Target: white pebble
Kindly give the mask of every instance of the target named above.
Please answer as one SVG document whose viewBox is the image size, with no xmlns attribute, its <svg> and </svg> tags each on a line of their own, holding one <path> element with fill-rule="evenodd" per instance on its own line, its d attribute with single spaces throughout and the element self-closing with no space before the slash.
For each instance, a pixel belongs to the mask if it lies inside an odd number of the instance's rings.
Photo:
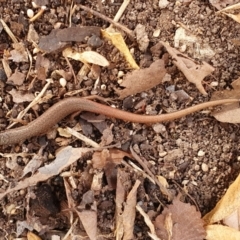
<svg viewBox="0 0 240 240">
<path fill-rule="evenodd" d="M 203 163 L 202 163 L 201 167 L 203 172 L 207 172 L 208 170 L 209 169 L 207 164 Z"/>
<path fill-rule="evenodd" d="M 159 37 L 161 30 L 160 29 L 156 29 L 153 33 L 153 37 Z"/>
<path fill-rule="evenodd" d="M 48 8 L 45 6 L 41 6 L 41 10 L 46 10 Z"/>
<path fill-rule="evenodd" d="M 190 182 L 195 186 L 198 186 L 197 182 L 193 180 L 193 181 Z"/>
<path fill-rule="evenodd" d="M 189 182 L 189 180 L 185 179 L 187 180 L 183 180 L 182 183 L 182 185 L 187 185 Z"/>
<path fill-rule="evenodd" d="M 65 78 L 61 78 L 60 77 L 59 82 L 62 87 L 65 87 L 67 82 Z"/>
<path fill-rule="evenodd" d="M 39 7 L 33 0 L 32 3 L 33 8 L 39 8 Z"/>
<path fill-rule="evenodd" d="M 106 90 L 107 88 L 105 84 L 103 84 L 100 86 L 101 90 Z"/>
<path fill-rule="evenodd" d="M 200 157 L 204 156 L 205 154 L 205 152 L 201 150 L 199 150 L 197 155 Z"/>
<path fill-rule="evenodd" d="M 168 6 L 169 2 L 168 0 L 159 0 L 159 8 L 162 9 L 166 8 Z"/>
<path fill-rule="evenodd" d="M 195 165 L 194 169 L 195 171 L 199 171 L 200 170 L 200 166 L 199 165 Z"/>
<path fill-rule="evenodd" d="M 124 76 L 124 72 L 123 71 L 119 71 L 118 74 L 118 78 L 120 78 Z"/>
<path fill-rule="evenodd" d="M 32 9 L 28 9 L 27 11 L 27 15 L 30 19 L 31 18 L 34 16 L 34 11 Z"/>
<path fill-rule="evenodd" d="M 215 87 L 216 87 L 220 84 L 216 81 L 214 81 L 210 83 L 210 86 Z"/>
<path fill-rule="evenodd" d="M 160 157 L 163 157 L 167 155 L 167 152 L 165 151 L 161 152 L 159 154 Z"/>
<path fill-rule="evenodd" d="M 39 48 L 34 48 L 33 50 L 33 54 L 35 54 L 41 51 L 40 50 Z"/>
</svg>

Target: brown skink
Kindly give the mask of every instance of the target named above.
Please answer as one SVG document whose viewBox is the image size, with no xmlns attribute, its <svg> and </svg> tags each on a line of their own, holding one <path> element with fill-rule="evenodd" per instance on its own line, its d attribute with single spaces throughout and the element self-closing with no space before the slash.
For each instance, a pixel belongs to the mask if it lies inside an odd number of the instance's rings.
<svg viewBox="0 0 240 240">
<path fill-rule="evenodd" d="M 17 128 L 4 131 L 0 133 L 0 145 L 11 145 L 23 141 L 27 139 L 47 132 L 48 130 L 62 119 L 72 113 L 80 111 L 87 111 L 91 112 L 105 115 L 109 117 L 115 118 L 131 122 L 142 123 L 153 123 L 170 121 L 176 119 L 177 119 L 189 114 L 206 108 L 229 103 L 239 102 L 239 99 L 225 99 L 212 101 L 199 104 L 185 109 L 170 113 L 158 115 L 140 115 L 124 111 L 91 101 L 84 98 L 71 97 L 60 101 L 54 105 L 39 117 L 25 126 Z"/>
</svg>

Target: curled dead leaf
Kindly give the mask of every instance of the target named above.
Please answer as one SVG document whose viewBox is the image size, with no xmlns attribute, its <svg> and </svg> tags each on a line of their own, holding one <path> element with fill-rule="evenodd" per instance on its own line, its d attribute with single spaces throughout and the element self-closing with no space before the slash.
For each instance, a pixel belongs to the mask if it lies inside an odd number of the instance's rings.
<svg viewBox="0 0 240 240">
<path fill-rule="evenodd" d="M 176 240 L 203 240 L 206 234 L 205 230 L 203 226 L 204 222 L 201 218 L 200 212 L 197 212 L 195 207 L 189 204 L 181 202 L 178 198 L 174 199 L 172 204 L 167 207 L 165 207 L 161 215 L 158 216 L 155 221 L 155 226 L 157 235 L 160 239 L 165 240 L 169 239 Z"/>
<path fill-rule="evenodd" d="M 207 95 L 207 93 L 204 88 L 202 84 L 203 79 L 214 71 L 214 68 L 206 62 L 202 62 L 202 64 L 197 64 L 194 60 L 183 54 L 177 50 L 171 47 L 167 44 L 165 42 L 161 42 L 168 52 L 172 57 L 174 59 L 174 63 L 185 76 L 188 80 L 190 82 L 195 84 L 197 88 L 203 95 Z"/>
<path fill-rule="evenodd" d="M 73 50 L 72 48 L 66 48 L 62 53 L 64 57 L 68 57 L 81 62 L 94 64 L 105 67 L 109 66 L 109 63 L 107 59 L 98 53 L 93 51 L 86 51 L 81 53 Z"/>
<path fill-rule="evenodd" d="M 235 103 L 228 104 L 226 105 L 222 105 L 221 108 L 219 108 L 212 112 L 212 114 L 217 120 L 221 122 L 236 123 L 240 123 L 240 112 L 239 103 L 237 102 Z M 226 90 L 214 92 L 212 96 L 211 100 L 228 99 L 228 98 L 231 99 L 231 98 L 240 99 L 240 78 L 238 78 L 231 84 L 233 88 L 233 90 Z"/>
</svg>

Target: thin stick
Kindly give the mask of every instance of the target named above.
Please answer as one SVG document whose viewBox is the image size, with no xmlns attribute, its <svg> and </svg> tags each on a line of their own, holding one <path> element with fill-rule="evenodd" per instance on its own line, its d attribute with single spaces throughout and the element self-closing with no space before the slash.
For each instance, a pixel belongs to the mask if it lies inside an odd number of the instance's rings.
<svg viewBox="0 0 240 240">
<path fill-rule="evenodd" d="M 119 28 L 128 34 L 131 38 L 135 38 L 135 36 L 132 31 L 123 25 L 118 23 L 114 21 L 110 18 L 106 16 L 105 16 L 102 14 L 87 7 L 80 4 L 79 3 L 79 7 L 86 11 L 87 11 L 100 18 L 112 24 L 116 27 Z"/>
<path fill-rule="evenodd" d="M 17 118 L 18 120 L 23 118 L 28 111 L 28 110 L 34 106 L 40 101 L 42 97 L 45 93 L 50 84 L 54 82 L 50 79 L 45 80 L 47 81 L 46 85 L 44 86 L 42 90 L 32 102 L 22 111 L 18 114 Z M 9 126 L 6 128 L 8 129 L 10 128 L 16 124 L 18 123 L 16 122 L 14 122 Z"/>
</svg>

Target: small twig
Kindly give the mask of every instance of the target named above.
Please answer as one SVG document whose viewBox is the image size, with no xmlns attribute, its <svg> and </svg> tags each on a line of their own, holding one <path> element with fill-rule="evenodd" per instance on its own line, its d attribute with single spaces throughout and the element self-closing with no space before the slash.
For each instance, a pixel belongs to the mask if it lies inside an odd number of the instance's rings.
<svg viewBox="0 0 240 240">
<path fill-rule="evenodd" d="M 240 7 L 240 3 L 236 3 L 236 4 L 229 6 L 220 10 L 216 12 L 216 14 L 223 13 L 221 12 L 232 10 L 239 9 Z"/>
<path fill-rule="evenodd" d="M 32 69 L 33 62 L 32 59 L 33 61 L 32 55 L 31 55 L 29 50 L 26 48 L 26 49 L 29 59 L 30 64 L 27 75 L 26 74 L 26 78 L 27 80 L 30 74 L 31 69 Z"/>
<path fill-rule="evenodd" d="M 29 22 L 33 22 L 39 18 L 44 12 L 46 10 L 46 6 L 41 6 L 41 8 L 36 15 L 34 15 L 31 19 L 30 17 Z"/>
<path fill-rule="evenodd" d="M 65 130 L 72 135 L 83 141 L 88 145 L 93 146 L 91 147 L 98 148 L 99 146 L 99 144 L 98 144 L 92 140 L 81 134 L 73 129 L 72 129 L 68 127 Z"/>
<path fill-rule="evenodd" d="M 77 5 L 75 4 L 73 7 L 73 2 L 72 0 L 69 12 L 69 27 L 73 26 L 72 25 L 72 16 L 74 13 L 76 9 Z"/>
<path fill-rule="evenodd" d="M 14 44 L 15 43 L 18 43 L 18 41 L 16 37 L 14 35 L 10 29 L 4 21 L 3 19 L 0 19 L 0 21 L 4 29 L 12 40 Z"/>
<path fill-rule="evenodd" d="M 38 103 L 41 99 L 41 98 L 45 93 L 50 84 L 53 82 L 51 79 L 46 79 L 47 83 L 43 88 L 42 90 L 32 102 L 22 111 L 18 114 L 17 119 L 22 119 L 23 115 L 24 117 L 25 115 L 28 111 L 31 108 Z M 16 124 L 18 123 L 16 122 L 14 122 L 9 126 L 6 128 L 8 129 L 15 125 Z"/>
<path fill-rule="evenodd" d="M 124 1 L 118 11 L 113 20 L 116 22 L 118 22 L 120 18 L 121 18 L 123 13 L 127 7 L 130 2 L 130 0 L 124 0 Z"/>
<path fill-rule="evenodd" d="M 3 57 L 2 62 L 3 68 L 6 74 L 7 78 L 8 78 L 12 75 L 12 71 L 7 60 L 4 58 Z"/>
<path fill-rule="evenodd" d="M 142 167 L 151 178 L 154 179 L 154 180 L 159 187 L 162 192 L 163 193 L 167 196 L 168 196 L 169 201 L 170 200 L 172 200 L 172 197 L 170 193 L 160 182 L 149 169 L 145 163 L 134 151 L 132 147 L 131 145 L 130 147 L 130 151 L 134 158 Z"/>
<path fill-rule="evenodd" d="M 100 18 L 112 24 L 116 27 L 119 28 L 128 34 L 131 38 L 135 38 L 135 36 L 133 32 L 134 31 L 132 31 L 123 25 L 118 23 L 114 21 L 110 18 L 106 16 L 105 16 L 102 14 L 87 7 L 80 4 L 79 3 L 79 7 L 86 11 L 87 11 Z"/>
<path fill-rule="evenodd" d="M 180 190 L 184 192 L 184 194 L 186 194 L 188 196 L 195 205 L 197 209 L 197 211 L 201 212 L 200 211 L 200 210 L 199 206 L 192 196 L 188 193 L 187 192 L 187 191 L 183 189 L 185 188 L 182 188 L 175 180 L 171 180 L 175 183 L 173 184 L 177 184 L 175 185 L 180 189 L 182 189 Z"/>
<path fill-rule="evenodd" d="M 122 4 L 114 18 L 113 21 L 118 22 L 120 18 L 121 18 L 123 13 L 127 7 L 130 2 L 130 0 L 124 0 Z M 112 23 L 109 27 L 110 28 L 112 28 L 112 24 L 113 25 Z"/>
<path fill-rule="evenodd" d="M 72 66 L 68 58 L 66 57 L 64 57 L 69 67 L 72 74 L 73 74 L 74 82 L 76 85 L 77 83 L 77 79 Z"/>
</svg>

